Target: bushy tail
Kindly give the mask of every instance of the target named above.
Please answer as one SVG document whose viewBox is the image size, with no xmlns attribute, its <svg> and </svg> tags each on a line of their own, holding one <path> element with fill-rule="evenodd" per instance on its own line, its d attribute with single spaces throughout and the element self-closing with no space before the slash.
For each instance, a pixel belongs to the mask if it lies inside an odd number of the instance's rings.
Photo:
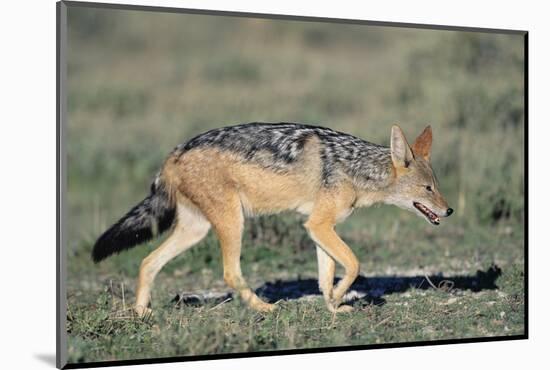
<svg viewBox="0 0 550 370">
<path fill-rule="evenodd" d="M 154 237 L 166 230 L 172 225 L 175 215 L 175 206 L 171 200 L 171 197 L 162 181 L 158 177 L 151 187 L 151 192 L 145 199 L 135 206 L 123 217 L 100 236 L 93 247 L 92 258 L 96 263 L 104 259 L 113 254 L 129 249 Z"/>
</svg>

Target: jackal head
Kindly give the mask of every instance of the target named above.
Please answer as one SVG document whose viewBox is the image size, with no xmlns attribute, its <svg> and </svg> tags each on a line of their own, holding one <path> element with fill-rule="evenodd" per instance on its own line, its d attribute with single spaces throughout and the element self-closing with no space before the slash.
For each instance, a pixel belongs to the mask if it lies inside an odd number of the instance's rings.
<svg viewBox="0 0 550 370">
<path fill-rule="evenodd" d="M 409 210 L 424 218 L 433 225 L 439 225 L 441 217 L 448 217 L 453 213 L 453 209 L 448 206 L 447 202 L 438 189 L 438 183 L 431 166 L 430 160 L 432 140 L 432 131 L 430 126 L 426 127 L 423 132 L 419 135 L 411 147 L 408 143 L 401 129 L 397 126 L 393 126 L 391 133 L 391 158 L 395 173 L 395 180 L 389 187 L 386 203 L 397 205 L 401 208 Z"/>
</svg>

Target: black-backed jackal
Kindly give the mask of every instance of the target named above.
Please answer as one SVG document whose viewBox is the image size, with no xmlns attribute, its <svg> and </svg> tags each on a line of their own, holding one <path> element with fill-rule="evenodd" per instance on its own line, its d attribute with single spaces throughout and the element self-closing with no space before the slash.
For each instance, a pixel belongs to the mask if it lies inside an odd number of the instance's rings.
<svg viewBox="0 0 550 370">
<path fill-rule="evenodd" d="M 293 210 L 309 216 L 304 225 L 316 245 L 319 270 L 319 285 L 329 310 L 336 312 L 350 311 L 351 307 L 341 304 L 344 295 L 359 273 L 359 262 L 352 251 L 334 230 L 334 226 L 350 215 L 354 208 L 368 206 L 379 202 L 396 205 L 415 213 L 437 226 L 441 217 L 450 216 L 452 210 L 438 190 L 438 185 L 430 164 L 432 133 L 429 125 L 410 147 L 399 126 L 392 126 L 390 148 L 370 143 L 353 136 L 326 128 L 290 123 L 273 124 L 251 123 L 208 131 L 175 148 L 167 158 L 152 185 L 150 194 L 100 237 L 93 248 L 93 259 L 97 262 L 112 254 L 133 247 L 170 228 L 170 236 L 141 263 L 134 310 L 140 315 L 150 312 L 149 306 L 151 286 L 156 275 L 167 262 L 203 239 L 212 226 L 219 240 L 223 258 L 224 279 L 231 288 L 235 289 L 249 306 L 259 311 L 271 311 L 275 306 L 261 300 L 247 284 L 241 273 L 240 260 L 244 217 Z M 344 266 L 345 274 L 337 285 L 333 286 L 336 262 Z"/>
</svg>

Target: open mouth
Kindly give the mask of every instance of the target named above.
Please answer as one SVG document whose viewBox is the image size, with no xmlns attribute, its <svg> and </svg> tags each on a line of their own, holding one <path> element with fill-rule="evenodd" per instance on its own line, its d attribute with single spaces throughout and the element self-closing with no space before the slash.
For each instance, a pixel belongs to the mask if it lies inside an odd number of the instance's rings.
<svg viewBox="0 0 550 370">
<path fill-rule="evenodd" d="M 431 224 L 435 225 L 439 225 L 440 222 L 440 218 L 433 212 L 428 208 L 422 204 L 418 202 L 413 202 L 414 207 L 420 211 L 427 219 Z"/>
</svg>

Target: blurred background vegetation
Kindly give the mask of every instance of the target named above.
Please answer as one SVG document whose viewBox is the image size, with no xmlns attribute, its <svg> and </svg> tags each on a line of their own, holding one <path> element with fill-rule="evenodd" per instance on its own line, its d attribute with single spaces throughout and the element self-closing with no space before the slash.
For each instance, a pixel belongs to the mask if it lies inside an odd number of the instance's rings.
<svg viewBox="0 0 550 370">
<path fill-rule="evenodd" d="M 431 272 L 471 272 L 494 263 L 523 271 L 524 173 L 524 72 L 523 36 L 499 34 L 213 16 L 69 7 L 68 90 L 68 240 L 69 302 L 92 302 L 113 278 L 129 282 L 128 297 L 132 296 L 133 282 L 141 259 L 158 244 L 158 240 L 94 266 L 89 257 L 92 245 L 101 232 L 144 197 L 157 170 L 173 147 L 208 129 L 251 121 L 311 123 L 354 134 L 371 142 L 388 145 L 391 124 L 400 124 L 411 143 L 428 123 L 434 129 L 433 164 L 444 194 L 456 213 L 436 229 L 414 215 L 390 206 L 357 211 L 339 230 L 361 258 L 363 274 L 405 274 L 416 269 Z M 302 218 L 286 213 L 247 221 L 243 268 L 251 283 L 300 276 L 316 276 L 315 251 L 301 226 Z M 169 264 L 159 277 L 157 299 L 167 301 L 172 293 L 187 287 L 207 289 L 222 281 L 220 258 L 215 238 L 210 234 L 202 244 Z"/>
</svg>

